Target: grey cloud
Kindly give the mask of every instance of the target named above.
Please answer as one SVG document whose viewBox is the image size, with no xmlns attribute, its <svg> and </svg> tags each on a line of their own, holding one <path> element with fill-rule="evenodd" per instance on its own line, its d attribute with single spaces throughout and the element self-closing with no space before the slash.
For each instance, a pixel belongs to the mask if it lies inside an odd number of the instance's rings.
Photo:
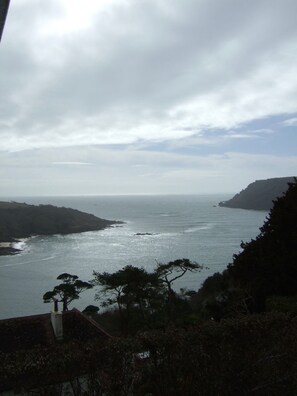
<svg viewBox="0 0 297 396">
<path fill-rule="evenodd" d="M 52 86 L 52 93 L 60 93 L 57 105 L 63 104 L 63 100 L 77 111 L 99 111 L 106 108 L 119 106 L 137 108 L 162 109 L 166 110 L 172 106 L 195 95 L 218 90 L 221 86 L 225 86 L 228 80 L 241 79 L 251 72 L 265 57 L 269 57 L 282 42 L 281 27 L 286 31 L 291 24 L 280 15 L 277 9 L 273 15 L 266 1 L 265 16 L 259 12 L 259 3 L 243 7 L 241 2 L 212 2 L 204 3 L 186 1 L 182 7 L 171 1 L 171 7 L 178 7 L 178 17 L 166 19 L 166 15 L 157 14 L 153 2 L 133 3 L 123 15 L 116 14 L 110 26 L 119 34 L 106 30 L 103 40 L 96 40 L 96 28 L 93 30 L 95 38 L 91 38 L 94 54 L 90 58 L 87 51 L 82 50 L 81 57 L 76 50 L 73 57 L 68 60 L 68 67 L 62 70 L 57 76 L 56 86 Z M 101 59 L 100 49 L 109 46 L 108 57 Z M 81 103 L 81 98 L 87 99 L 85 103 Z M 74 95 L 67 95 L 70 91 Z"/>
<path fill-rule="evenodd" d="M 191 132 L 191 128 L 234 125 L 247 120 L 275 113 L 277 105 L 264 105 L 260 90 L 264 90 L 268 96 L 278 95 L 278 87 L 271 89 L 271 95 L 266 86 L 261 86 L 256 77 L 265 73 L 274 80 L 276 75 L 295 65 L 296 57 L 287 53 L 295 46 L 297 29 L 295 21 L 297 4 L 294 0 L 256 1 L 217 0 L 200 1 L 188 0 L 156 1 L 148 0 L 140 1 L 117 2 L 104 13 L 98 13 L 95 24 L 88 29 L 61 36 L 44 32 L 41 27 L 49 20 L 61 15 L 58 1 L 48 1 L 41 7 L 37 0 L 30 0 L 13 6 L 8 21 L 11 26 L 6 35 L 7 44 L 1 50 L 4 61 L 0 60 L 0 86 L 3 97 L 0 106 L 1 120 L 9 126 L 2 131 L 23 141 L 23 147 L 36 147 L 49 144 L 71 145 L 94 142 L 113 143 L 134 141 L 159 135 L 161 139 L 180 138 L 180 134 L 173 134 L 174 130 L 184 131 L 187 137 Z M 291 107 L 281 110 L 291 112 L 296 110 L 296 100 L 290 100 Z M 192 110 L 175 109 L 194 102 Z M 277 69 L 283 53 L 285 63 L 282 69 Z M 292 95 L 296 94 L 297 82 L 292 80 Z M 216 118 L 209 115 L 221 111 L 223 115 Z M 277 65 L 275 72 L 270 68 L 273 64 Z M 237 113 L 237 118 L 232 119 L 232 113 Z M 274 87 L 275 80 L 269 84 Z M 24 140 L 24 134 L 30 136 Z M 159 133 L 152 131 L 159 128 Z"/>
</svg>

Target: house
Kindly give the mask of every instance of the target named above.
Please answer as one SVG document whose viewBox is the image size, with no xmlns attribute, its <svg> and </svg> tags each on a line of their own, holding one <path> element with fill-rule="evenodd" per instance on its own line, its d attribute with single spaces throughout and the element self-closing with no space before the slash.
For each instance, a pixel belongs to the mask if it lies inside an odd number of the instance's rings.
<svg viewBox="0 0 297 396">
<path fill-rule="evenodd" d="M 62 313 L 55 309 L 52 313 L 0 320 L 0 395 L 5 396 L 38 394 L 39 395 L 79 395 L 88 390 L 90 386 L 91 375 L 100 362 L 101 355 L 111 336 L 106 332 L 94 321 L 76 309 Z"/>
</svg>

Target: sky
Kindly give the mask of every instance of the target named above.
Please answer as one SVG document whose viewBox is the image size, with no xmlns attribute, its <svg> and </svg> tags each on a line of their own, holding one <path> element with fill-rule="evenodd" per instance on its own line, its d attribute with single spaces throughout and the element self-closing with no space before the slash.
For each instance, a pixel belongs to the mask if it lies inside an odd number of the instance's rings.
<svg viewBox="0 0 297 396">
<path fill-rule="evenodd" d="M 125 194 L 191 194 L 236 193 L 255 180 L 297 175 L 297 4 L 295 0 L 11 0 L 0 49 L 0 197 L 31 196 Z"/>
</svg>

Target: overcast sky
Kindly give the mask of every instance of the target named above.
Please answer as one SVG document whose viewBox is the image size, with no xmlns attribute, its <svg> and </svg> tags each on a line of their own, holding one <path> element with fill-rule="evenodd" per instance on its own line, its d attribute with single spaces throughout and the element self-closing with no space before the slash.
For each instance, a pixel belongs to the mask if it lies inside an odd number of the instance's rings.
<svg viewBox="0 0 297 396">
<path fill-rule="evenodd" d="M 11 0 L 0 49 L 0 196 L 114 194 L 145 193 L 153 194 L 237 192 L 256 179 L 297 175 L 297 0 L 19 0 Z"/>
</svg>

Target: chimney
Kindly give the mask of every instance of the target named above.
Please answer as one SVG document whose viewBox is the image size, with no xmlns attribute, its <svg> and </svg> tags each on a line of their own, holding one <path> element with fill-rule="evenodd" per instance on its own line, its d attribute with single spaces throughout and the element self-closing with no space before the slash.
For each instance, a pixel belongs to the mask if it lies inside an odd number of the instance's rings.
<svg viewBox="0 0 297 396">
<path fill-rule="evenodd" d="M 55 335 L 57 340 L 62 340 L 63 338 L 63 318 L 62 311 L 61 313 L 58 309 L 58 301 L 56 300 L 54 300 L 54 309 L 51 313 L 51 321 L 53 329 Z"/>
</svg>

